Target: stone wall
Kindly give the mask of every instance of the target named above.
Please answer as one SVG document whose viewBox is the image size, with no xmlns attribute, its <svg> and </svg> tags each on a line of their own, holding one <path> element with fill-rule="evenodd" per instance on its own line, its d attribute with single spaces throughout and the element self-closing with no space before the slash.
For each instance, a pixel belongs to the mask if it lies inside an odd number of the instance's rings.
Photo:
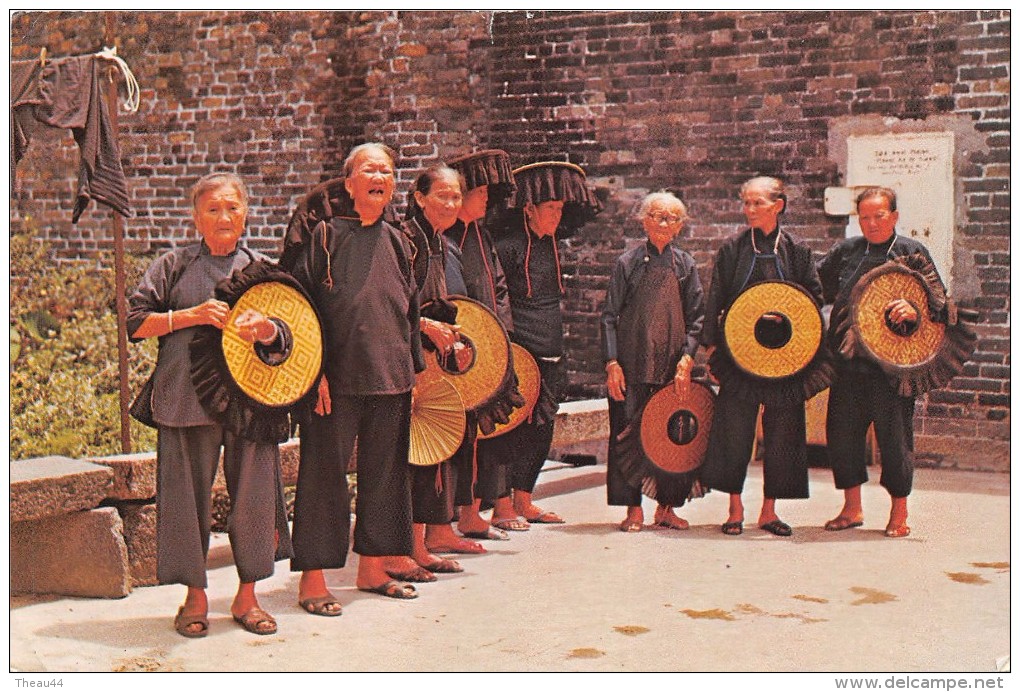
<svg viewBox="0 0 1020 692">
<path fill-rule="evenodd" d="M 309 185 L 337 174 L 343 154 L 361 140 L 382 139 L 400 152 L 399 202 L 420 168 L 436 160 L 491 145 L 509 150 L 516 165 L 554 157 L 583 165 L 607 209 L 563 248 L 571 398 L 604 394 L 596 324 L 612 261 L 641 234 L 630 214 L 645 191 L 673 189 L 688 203 L 693 218 L 681 242 L 694 253 L 707 283 L 713 251 L 743 220 L 735 198 L 740 181 L 756 174 L 780 175 L 791 193 L 785 227 L 822 253 L 845 231 L 846 219 L 823 214 L 823 188 L 842 185 L 845 162 L 839 138 L 862 127 L 958 132 L 954 292 L 980 313 L 978 352 L 950 387 L 919 400 L 917 423 L 920 456 L 935 464 L 1008 469 L 1009 409 L 1009 11 L 954 11 L 702 12 L 113 12 L 110 31 L 143 86 L 140 112 L 120 115 L 120 139 L 136 217 L 127 221 L 128 249 L 135 252 L 165 248 L 191 236 L 185 191 L 198 176 L 214 168 L 237 171 L 250 182 L 253 194 L 250 233 L 254 247 L 273 252 L 294 201 Z M 26 224 L 57 245 L 61 258 L 87 258 L 112 245 L 108 211 L 92 207 L 74 229 L 69 220 L 77 152 L 68 132 L 37 136 L 19 169 L 11 206 L 12 229 Z M 31 59 L 45 44 L 52 56 L 88 52 L 110 44 L 106 13 L 22 13 L 12 19 L 12 58 Z M 974 443 L 991 453 L 993 461 L 971 462 Z"/>
</svg>

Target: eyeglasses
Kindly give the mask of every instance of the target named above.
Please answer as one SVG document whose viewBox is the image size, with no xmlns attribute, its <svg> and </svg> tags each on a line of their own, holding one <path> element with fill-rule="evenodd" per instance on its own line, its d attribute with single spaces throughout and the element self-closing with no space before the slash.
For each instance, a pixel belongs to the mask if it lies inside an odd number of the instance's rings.
<svg viewBox="0 0 1020 692">
<path fill-rule="evenodd" d="M 674 215 L 670 215 L 659 213 L 650 213 L 645 216 L 657 224 L 667 223 L 669 225 L 675 225 L 684 221 L 685 217 Z"/>
</svg>

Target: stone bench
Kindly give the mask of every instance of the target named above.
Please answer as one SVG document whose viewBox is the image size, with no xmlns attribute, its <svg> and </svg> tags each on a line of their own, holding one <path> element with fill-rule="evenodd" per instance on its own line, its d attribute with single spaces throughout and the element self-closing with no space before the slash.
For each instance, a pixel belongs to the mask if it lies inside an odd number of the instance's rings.
<svg viewBox="0 0 1020 692">
<path fill-rule="evenodd" d="M 106 499 L 115 473 L 104 466 L 62 457 L 46 457 L 10 462 L 10 535 L 11 593 L 53 593 L 90 597 L 124 597 L 131 591 L 132 582 L 122 520 L 114 507 L 98 507 Z"/>
<path fill-rule="evenodd" d="M 95 457 L 82 462 L 58 456 L 11 462 L 11 593 L 44 593 L 96 597 L 124 597 L 135 586 L 156 584 L 156 454 L 144 453 Z M 560 404 L 550 459 L 569 460 L 572 455 L 591 456 L 604 463 L 609 416 L 605 399 Z M 296 485 L 299 460 L 299 440 L 293 439 L 280 445 L 282 478 L 285 486 Z M 221 466 L 214 481 L 214 495 L 226 489 Z"/>
</svg>

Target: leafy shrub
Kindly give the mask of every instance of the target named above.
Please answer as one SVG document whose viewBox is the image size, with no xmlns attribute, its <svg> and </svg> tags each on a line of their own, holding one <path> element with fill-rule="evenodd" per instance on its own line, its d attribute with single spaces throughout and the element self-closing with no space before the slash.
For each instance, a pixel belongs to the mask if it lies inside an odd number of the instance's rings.
<svg viewBox="0 0 1020 692">
<path fill-rule="evenodd" d="M 11 235 L 10 253 L 11 323 L 21 337 L 18 359 L 10 365 L 10 451 L 12 459 L 51 455 L 79 457 L 120 453 L 119 388 L 114 274 L 112 256 L 95 263 L 53 261 L 49 246 L 36 238 L 29 220 L 25 232 Z M 129 380 L 132 394 L 138 391 L 154 367 L 157 340 L 129 346 Z M 155 431 L 132 421 L 131 434 L 134 451 L 155 450 Z M 153 258 L 129 258 L 127 287 L 130 291 Z"/>
</svg>

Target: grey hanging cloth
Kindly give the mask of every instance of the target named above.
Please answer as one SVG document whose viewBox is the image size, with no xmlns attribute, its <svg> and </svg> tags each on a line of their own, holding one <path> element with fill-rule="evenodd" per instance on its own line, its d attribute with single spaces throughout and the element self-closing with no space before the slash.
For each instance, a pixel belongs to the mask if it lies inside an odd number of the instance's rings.
<svg viewBox="0 0 1020 692">
<path fill-rule="evenodd" d="M 11 145 L 13 166 L 20 162 L 30 142 L 29 120 L 35 120 L 48 126 L 71 130 L 80 151 L 78 188 L 71 221 L 76 224 L 91 199 L 104 204 L 124 216 L 131 216 L 126 180 L 120 160 L 120 153 L 102 90 L 100 61 L 94 54 L 51 60 L 41 67 L 38 60 L 11 62 Z"/>
</svg>

